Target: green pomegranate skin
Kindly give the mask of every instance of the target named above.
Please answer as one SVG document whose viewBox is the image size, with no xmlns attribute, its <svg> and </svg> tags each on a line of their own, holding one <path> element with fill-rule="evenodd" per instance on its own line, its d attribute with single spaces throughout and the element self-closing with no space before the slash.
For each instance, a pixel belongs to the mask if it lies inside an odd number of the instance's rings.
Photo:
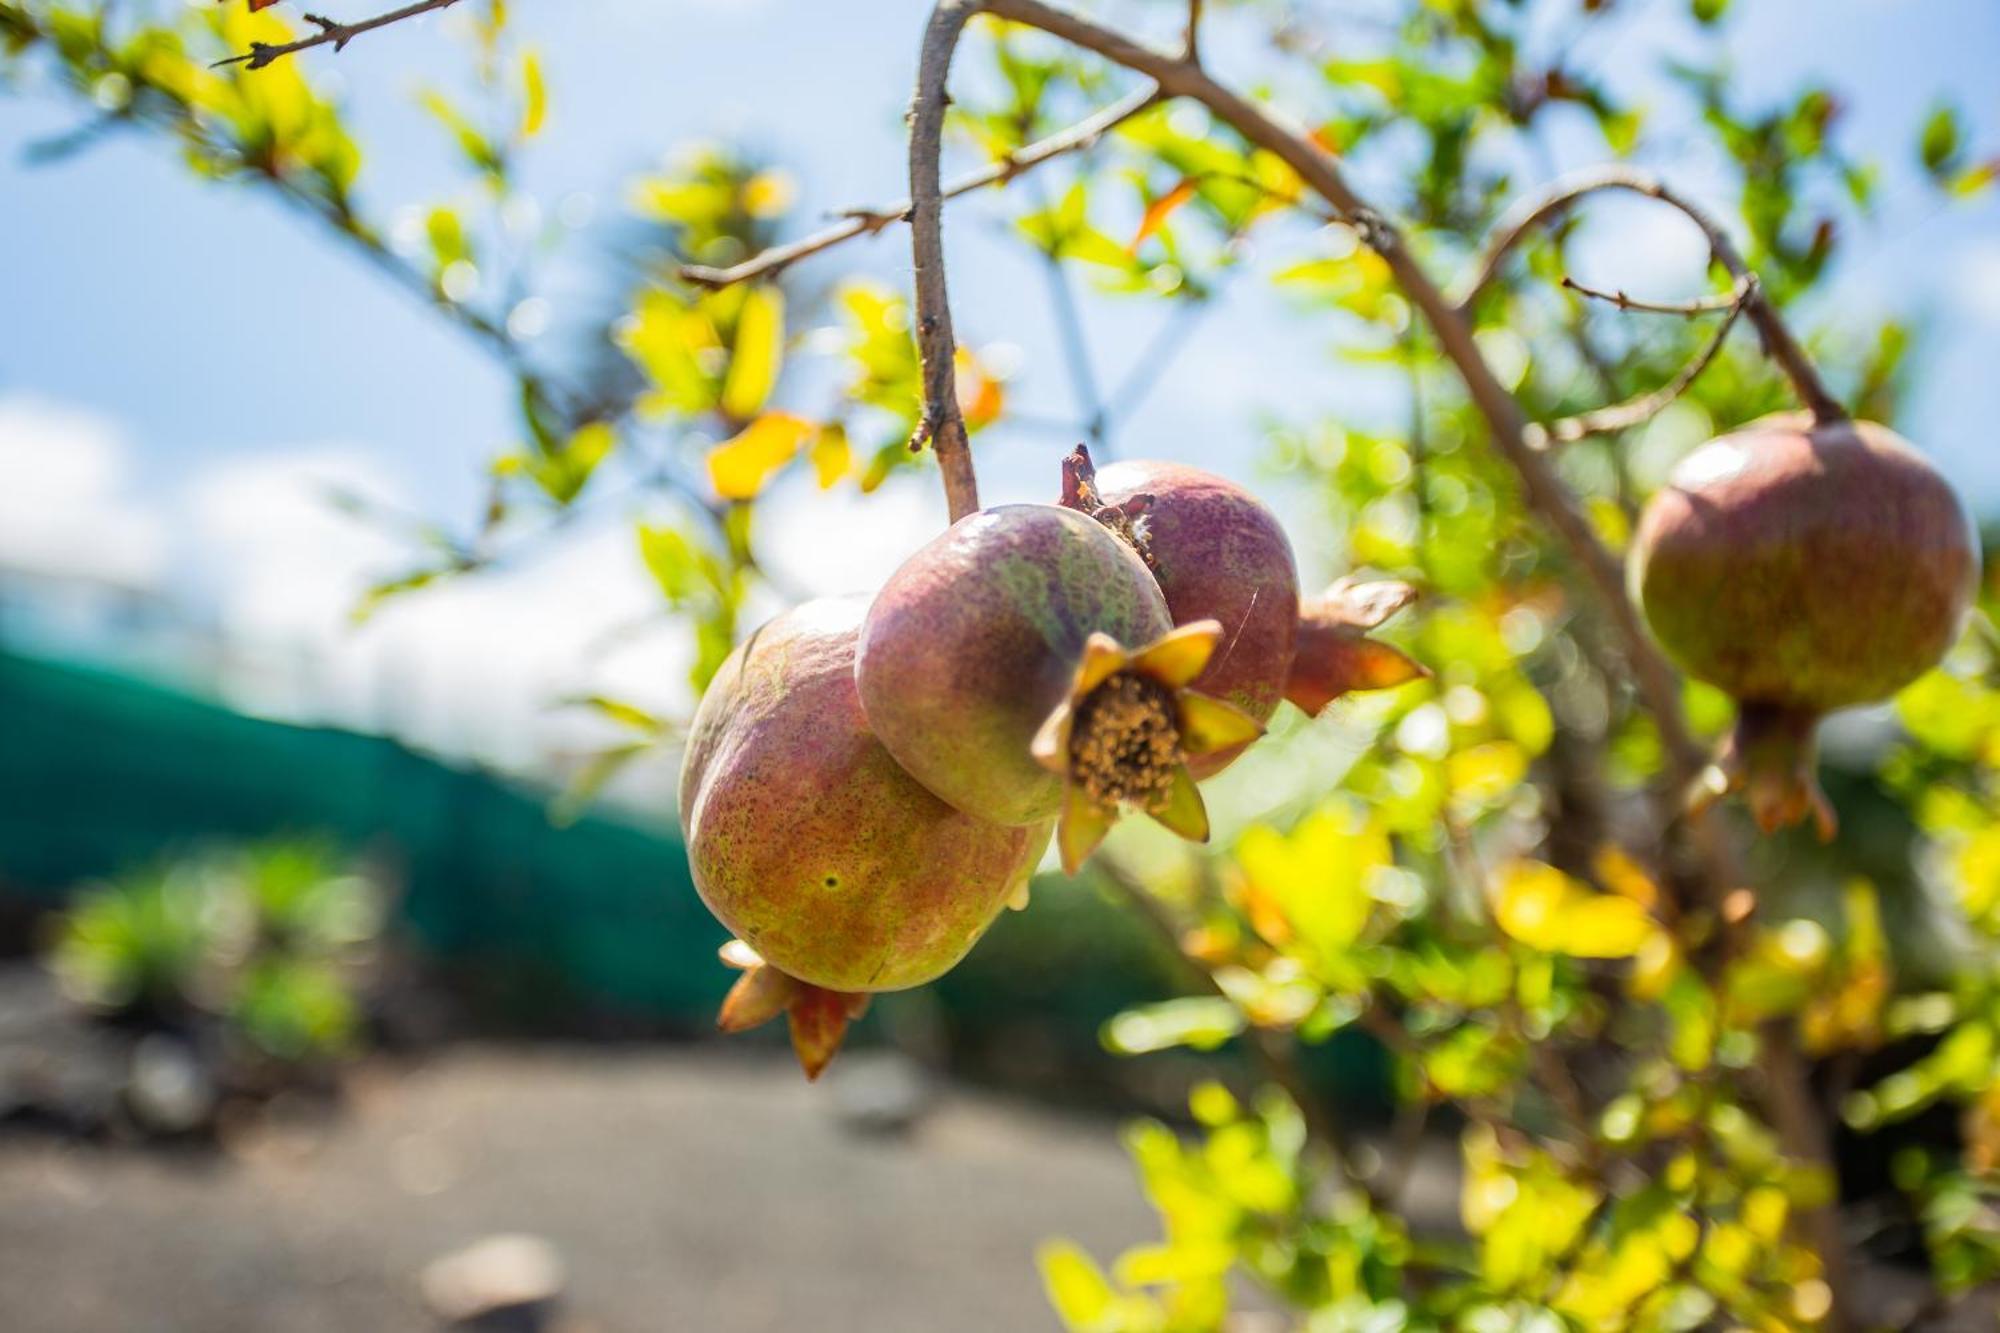
<svg viewBox="0 0 2000 1333">
<path fill-rule="evenodd" d="M 1634 592 L 1659 643 L 1684 670 L 1744 701 L 1812 714 L 1887 698 L 1937 663 L 1959 634 L 1974 593 L 1979 564 L 1969 516 L 1952 488 L 1908 443 L 1878 423 L 1844 421 L 1815 425 L 1801 416 L 1769 418 L 1703 445 L 1684 459 L 1641 516 L 1629 570 Z"/>
<path fill-rule="evenodd" d="M 879 592 L 862 627 L 856 677 L 868 721 L 889 751 L 923 785 L 960 810 L 1003 825 L 1039 824 L 1056 816 L 1062 799 L 1062 778 L 1037 764 L 1029 751 L 1037 730 L 1067 695 L 1088 636 L 1101 630 L 1129 649 L 1146 645 L 1172 628 L 1165 601 L 1144 563 L 1125 543 L 1092 518 L 1053 504 L 999 506 L 963 518 L 904 562 Z"/>
<path fill-rule="evenodd" d="M 854 658 L 865 601 L 843 597 L 809 602 L 767 623 L 730 656 L 711 683 L 692 724 L 680 782 L 681 819 L 696 888 L 718 919 L 780 971 L 816 986 L 843 992 L 876 992 L 913 987 L 940 976 L 964 956 L 1038 862 L 1049 833 L 1046 827 L 1003 827 L 965 815 L 934 797 L 899 766 L 869 731 L 855 687 Z"/>
<path fill-rule="evenodd" d="M 1214 618 L 1224 627 L 1220 648 L 1192 687 L 1234 705 L 1261 724 L 1269 720 L 1283 696 L 1294 653 L 1299 615 L 1299 584 L 1292 548 L 1274 514 L 1250 492 L 1213 473 L 1177 463 L 1138 460 L 1117 462 L 1096 473 L 1096 484 L 1103 503 L 1114 507 L 1142 493 L 1153 497 L 1143 520 L 1154 572 L 1176 625 Z M 1241 746 L 1190 759 L 1190 769 L 1198 779 L 1220 772 L 1246 748 Z"/>
</svg>

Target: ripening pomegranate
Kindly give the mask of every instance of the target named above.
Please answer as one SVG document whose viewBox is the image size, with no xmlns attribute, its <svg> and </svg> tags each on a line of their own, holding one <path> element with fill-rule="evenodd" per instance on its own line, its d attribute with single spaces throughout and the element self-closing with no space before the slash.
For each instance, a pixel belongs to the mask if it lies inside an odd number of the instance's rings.
<svg viewBox="0 0 2000 1333">
<path fill-rule="evenodd" d="M 870 732 L 857 693 L 853 663 L 866 602 L 846 597 L 809 602 L 767 623 L 730 656 L 711 683 L 692 724 L 681 773 L 680 812 L 694 881 L 707 906 L 741 941 L 724 958 L 747 972 L 725 1006 L 722 1024 L 733 1031 L 788 1011 L 802 1064 L 816 1076 L 868 993 L 906 988 L 934 979 L 959 961 L 1031 873 L 1048 839 L 1048 825 L 1005 827 L 967 815 L 939 800 L 901 768 Z"/>
<path fill-rule="evenodd" d="M 1222 626 L 1221 644 L 1194 685 L 1203 692 L 1229 703 L 1260 724 L 1267 722 L 1283 696 L 1296 638 L 1299 596 L 1296 567 L 1289 542 L 1272 512 L 1251 493 L 1212 472 L 1172 462 L 1122 461 L 1095 472 L 1087 450 L 1080 445 L 1064 462 L 1063 504 L 1086 512 L 1128 514 L 1137 520 L 1138 549 L 1151 567 L 1175 624 L 1213 619 Z M 1221 771 L 1245 749 L 1241 745 L 1190 760 L 1190 767 L 1197 780 Z"/>
<path fill-rule="evenodd" d="M 1979 566 L 1969 517 L 1952 488 L 1907 442 L 1877 423 L 1784 416 L 1765 419 L 1703 445 L 1685 458 L 1642 515 L 1629 560 L 1632 588 L 1661 647 L 1687 672 L 1728 692 L 1740 703 L 1737 724 L 1705 783 L 1705 797 L 1744 789 L 1758 824 L 1767 832 L 1813 815 L 1824 839 L 1834 832 L 1834 815 L 1814 777 L 1815 724 L 1829 710 L 1885 699 L 1936 664 L 1955 640 L 1971 604 Z"/>
<path fill-rule="evenodd" d="M 1176 625 L 1212 619 L 1222 626 L 1221 646 L 1194 685 L 1263 724 L 1287 696 L 1311 715 L 1352 690 L 1387 688 L 1424 674 L 1424 669 L 1397 650 L 1365 635 L 1416 596 L 1405 583 L 1340 581 L 1322 595 L 1301 600 L 1294 554 L 1277 518 L 1259 498 L 1223 477 L 1196 467 L 1161 461 L 1121 461 L 1096 471 L 1086 446 L 1079 445 L 1063 462 L 1062 504 L 1094 516 L 1133 545 L 1154 573 Z M 1220 772 L 1247 747 L 1240 745 L 1189 760 L 1198 780 Z"/>
<path fill-rule="evenodd" d="M 1136 807 L 1185 837 L 1206 839 L 1207 815 L 1186 764 L 1190 757 L 1243 742 L 1259 733 L 1258 724 L 1230 706 L 1183 688 L 1205 667 L 1222 631 L 1212 620 L 1175 631 L 1160 590 L 1138 555 L 1101 523 L 1059 505 L 1007 505 L 968 516 L 910 557 L 879 591 L 862 628 L 856 675 L 867 719 L 887 750 L 924 786 L 961 810 L 1004 825 L 1030 824 L 1058 817 L 1057 841 L 1066 867 L 1074 871 L 1125 806 Z"/>
</svg>

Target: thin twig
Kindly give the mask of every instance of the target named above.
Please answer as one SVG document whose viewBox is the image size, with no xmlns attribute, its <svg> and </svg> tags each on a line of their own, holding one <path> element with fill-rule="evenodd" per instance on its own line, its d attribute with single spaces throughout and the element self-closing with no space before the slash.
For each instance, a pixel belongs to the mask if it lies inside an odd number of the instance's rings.
<svg viewBox="0 0 2000 1333">
<path fill-rule="evenodd" d="M 337 53 L 357 36 L 430 12 L 448 8 L 459 0 L 415 0 L 415 2 L 374 17 L 349 23 L 339 22 L 308 12 L 301 16 L 320 30 L 313 35 L 286 43 L 253 42 L 248 52 L 215 62 L 214 68 L 241 63 L 251 71 L 262 69 L 282 58 L 324 45 L 331 45 Z"/>
<path fill-rule="evenodd" d="M 1619 310 L 1689 317 L 1739 309 L 1741 302 L 1740 289 L 1687 301 L 1671 303 L 1647 301 L 1632 297 L 1622 289 L 1609 291 L 1592 288 L 1566 275 L 1561 280 L 1562 287 L 1581 296 L 1615 305 Z"/>
<path fill-rule="evenodd" d="M 1685 365 L 1673 380 L 1650 392 L 1616 404 L 1530 428 L 1528 438 L 1531 446 L 1540 449 L 1577 442 L 1594 435 L 1619 433 L 1650 421 L 1679 398 L 1716 359 L 1741 313 L 1757 288 L 1755 277 L 1740 280 L 1734 294 L 1721 306 L 1703 302 L 1676 309 L 1667 307 L 1632 307 L 1679 314 L 1691 313 L 1696 309 L 1726 309 L 1727 315 L 1700 354 Z"/>
<path fill-rule="evenodd" d="M 1551 218 L 1566 212 L 1587 194 L 1621 190 L 1657 200 L 1678 210 L 1705 233 L 1713 258 L 1739 282 L 1753 274 L 1722 224 L 1699 205 L 1650 174 L 1625 166 L 1610 166 L 1559 179 L 1543 194 L 1529 199 L 1502 218 L 1453 302 L 1461 316 L 1495 279 L 1509 254 L 1535 229 Z M 1846 419 L 1847 412 L 1829 390 L 1768 295 L 1761 288 L 1752 293 L 1745 311 L 1761 335 L 1765 349 L 1790 381 L 1815 418 L 1826 423 Z"/>
<path fill-rule="evenodd" d="M 910 114 L 910 215 L 915 293 L 915 330 L 922 370 L 922 414 L 911 448 L 931 442 L 936 453 L 952 523 L 978 511 L 979 501 L 967 429 L 956 393 L 956 343 L 948 297 L 943 239 L 940 165 L 950 63 L 966 23 L 984 7 L 982 0 L 941 0 L 934 9 L 921 45 L 916 89 Z"/>
<path fill-rule="evenodd" d="M 1002 185 L 1052 159 L 1093 146 L 1106 134 L 1159 101 L 1157 89 L 1145 88 L 1118 100 L 1074 125 L 1014 151 L 960 177 L 942 191 L 942 199 L 953 199 L 993 185 Z M 771 276 L 793 263 L 865 234 L 874 235 L 911 216 L 909 200 L 882 207 L 857 207 L 841 211 L 842 221 L 806 237 L 770 249 L 726 269 L 687 264 L 678 271 L 683 279 L 705 287 L 720 288 L 744 281 Z"/>
<path fill-rule="evenodd" d="M 1189 0 L 1184 39 L 1184 59 L 1191 64 L 1199 64 L 1200 58 L 1199 36 L 1204 6 L 1203 0 Z"/>
</svg>

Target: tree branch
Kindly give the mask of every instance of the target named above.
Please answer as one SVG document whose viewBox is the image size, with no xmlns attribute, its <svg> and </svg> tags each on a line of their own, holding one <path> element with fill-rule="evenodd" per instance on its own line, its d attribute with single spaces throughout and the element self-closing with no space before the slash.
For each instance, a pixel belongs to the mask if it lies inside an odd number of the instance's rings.
<svg viewBox="0 0 2000 1333">
<path fill-rule="evenodd" d="M 1676 401 L 1717 358 L 1739 316 L 1758 286 L 1754 277 L 1739 282 L 1734 293 L 1715 306 L 1711 297 L 1677 307 L 1621 302 L 1621 308 L 1643 309 L 1664 313 L 1689 314 L 1709 310 L 1727 310 L 1727 315 L 1701 353 L 1682 368 L 1672 381 L 1646 394 L 1619 403 L 1528 429 L 1528 443 L 1538 449 L 1577 442 L 1593 435 L 1616 433 L 1643 425 Z M 1598 295 L 1566 279 L 1564 284 L 1587 295 Z"/>
<path fill-rule="evenodd" d="M 315 35 L 284 43 L 252 42 L 250 51 L 215 62 L 214 68 L 241 63 L 251 70 L 262 69 L 287 56 L 329 44 L 339 53 L 356 36 L 427 13 L 448 8 L 459 0 L 415 0 L 415 2 L 374 17 L 349 23 L 341 23 L 313 13 L 302 14 L 303 19 L 320 29 Z"/>
<path fill-rule="evenodd" d="M 1506 258 L 1531 232 L 1551 218 L 1565 212 L 1586 195 L 1604 191 L 1624 191 L 1661 201 L 1680 212 L 1704 232 L 1713 257 L 1739 282 L 1753 276 L 1745 260 L 1720 222 L 1697 204 L 1648 173 L 1624 166 L 1609 166 L 1580 173 L 1559 180 L 1542 195 L 1530 198 L 1502 218 L 1453 302 L 1462 318 L 1476 299 L 1495 280 Z M 1760 288 L 1752 293 L 1745 310 L 1762 339 L 1766 351 L 1792 383 L 1804 404 L 1820 422 L 1846 420 L 1847 412 L 1832 395 L 1770 298 Z"/>
<path fill-rule="evenodd" d="M 915 329 L 922 369 L 923 412 L 911 448 L 919 448 L 928 440 L 935 449 L 953 523 L 979 510 L 979 501 L 966 424 L 956 398 L 956 344 L 948 298 L 943 240 L 940 165 L 950 63 L 965 24 L 984 7 L 982 0 L 939 0 L 931 15 L 921 47 L 916 90 L 910 116 L 910 217 L 915 288 Z"/>
<path fill-rule="evenodd" d="M 1049 160 L 1095 145 L 1104 135 L 1158 102 L 1159 90 L 1148 87 L 1122 98 L 1074 125 L 1017 150 L 959 178 L 941 191 L 941 199 L 952 199 L 992 185 L 1002 185 Z M 687 264 L 678 271 L 683 279 L 705 287 L 720 288 L 748 280 L 774 275 L 791 264 L 865 234 L 873 235 L 910 217 L 911 203 L 907 199 L 887 207 L 843 209 L 841 222 L 799 240 L 776 246 L 726 269 Z"/>
</svg>

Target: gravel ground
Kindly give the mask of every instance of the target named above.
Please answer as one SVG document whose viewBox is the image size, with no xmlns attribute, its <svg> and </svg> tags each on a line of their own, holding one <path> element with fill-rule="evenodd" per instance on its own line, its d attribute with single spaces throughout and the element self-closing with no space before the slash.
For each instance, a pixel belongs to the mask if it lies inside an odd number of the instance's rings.
<svg viewBox="0 0 2000 1333">
<path fill-rule="evenodd" d="M 565 1330 L 868 1333 L 1053 1329 L 1031 1261 L 1038 1240 L 1064 1233 L 1104 1256 L 1156 1232 L 1108 1121 L 1069 1117 L 954 1090 L 906 1137 L 857 1134 L 828 1111 L 839 1090 L 805 1085 L 790 1064 L 682 1051 L 468 1052 L 362 1080 L 346 1112 L 324 1120 L 298 1114 L 234 1136 L 226 1154 L 91 1147 L 26 1136 L 0 1141 L 0 1323 L 11 1333 L 342 1333 L 430 1329 L 417 1281 L 425 1263 L 492 1233 L 526 1232 L 551 1241 L 568 1268 Z"/>
</svg>

